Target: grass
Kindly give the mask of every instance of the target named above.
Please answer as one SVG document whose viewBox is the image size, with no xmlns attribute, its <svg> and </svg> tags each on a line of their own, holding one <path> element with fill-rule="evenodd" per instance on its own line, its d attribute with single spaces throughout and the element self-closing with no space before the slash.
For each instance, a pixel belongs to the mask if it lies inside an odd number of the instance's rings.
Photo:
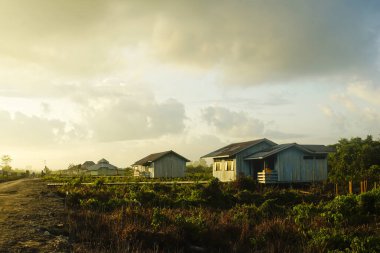
<svg viewBox="0 0 380 253">
<path fill-rule="evenodd" d="M 135 184 L 120 186 L 112 186 L 104 185 L 104 180 L 99 180 L 93 185 L 80 185 L 71 183 L 57 189 L 62 196 L 68 193 L 66 199 L 69 209 L 70 234 L 76 243 L 76 252 L 202 252 L 366 252 L 380 252 L 380 225 L 377 218 L 380 213 L 380 190 L 375 190 L 359 195 L 347 195 L 335 197 L 330 192 L 323 192 L 323 185 L 311 187 L 305 195 L 305 190 L 283 189 L 276 187 L 262 187 L 249 179 L 243 179 L 233 183 L 223 184 L 213 178 L 208 184 L 168 185 L 156 183 L 143 185 Z"/>
</svg>

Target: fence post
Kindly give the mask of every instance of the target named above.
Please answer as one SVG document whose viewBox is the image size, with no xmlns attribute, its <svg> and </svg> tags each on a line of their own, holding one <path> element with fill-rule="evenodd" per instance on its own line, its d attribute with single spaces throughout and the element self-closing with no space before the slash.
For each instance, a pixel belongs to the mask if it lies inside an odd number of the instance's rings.
<svg viewBox="0 0 380 253">
<path fill-rule="evenodd" d="M 350 180 L 349 183 L 349 194 L 352 194 L 352 180 Z"/>
</svg>

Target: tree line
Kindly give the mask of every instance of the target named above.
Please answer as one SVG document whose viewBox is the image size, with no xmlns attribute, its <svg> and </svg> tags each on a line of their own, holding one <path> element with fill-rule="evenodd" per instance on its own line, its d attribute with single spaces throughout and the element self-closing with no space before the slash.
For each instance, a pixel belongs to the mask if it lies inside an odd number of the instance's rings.
<svg viewBox="0 0 380 253">
<path fill-rule="evenodd" d="M 336 144 L 331 146 L 336 150 L 329 155 L 329 177 L 331 181 L 335 183 L 335 190 L 338 195 L 341 189 L 339 187 L 348 184 L 348 192 L 352 193 L 354 184 L 360 185 L 360 192 L 366 192 L 368 188 L 368 184 L 372 184 L 375 189 L 380 179 L 380 140 L 374 140 L 372 136 L 368 135 L 365 139 L 359 137 L 355 137 L 350 139 L 343 138 Z"/>
</svg>

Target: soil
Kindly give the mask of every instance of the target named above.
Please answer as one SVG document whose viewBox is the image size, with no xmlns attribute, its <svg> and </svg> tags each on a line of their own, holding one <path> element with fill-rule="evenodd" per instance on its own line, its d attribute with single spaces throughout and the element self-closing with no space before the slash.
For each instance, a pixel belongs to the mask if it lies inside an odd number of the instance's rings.
<svg viewBox="0 0 380 253">
<path fill-rule="evenodd" d="M 67 216 L 65 210 L 64 199 L 53 193 L 48 187 L 45 182 L 39 179 L 21 179 L 15 181 L 0 183 L 0 252 L 34 252 L 72 252 L 66 220 Z"/>
</svg>

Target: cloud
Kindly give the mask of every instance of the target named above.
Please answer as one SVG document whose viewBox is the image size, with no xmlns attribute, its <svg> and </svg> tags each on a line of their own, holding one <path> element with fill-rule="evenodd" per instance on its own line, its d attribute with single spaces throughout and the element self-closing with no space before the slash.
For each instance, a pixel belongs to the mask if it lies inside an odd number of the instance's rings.
<svg viewBox="0 0 380 253">
<path fill-rule="evenodd" d="M 339 92 L 339 94 L 333 94 L 331 97 L 330 103 L 321 107 L 323 114 L 330 119 L 336 131 L 341 132 L 343 129 L 347 134 L 356 135 L 367 134 L 378 135 L 379 133 L 378 127 L 380 124 L 380 104 L 377 98 L 380 96 L 380 92 L 378 88 L 370 82 L 366 81 L 352 83 L 347 86 L 343 92 Z"/>
<path fill-rule="evenodd" d="M 185 127 L 184 121 L 186 118 L 184 105 L 173 99 L 168 99 L 159 103 L 149 91 L 136 86 L 105 85 L 101 86 L 87 87 L 80 89 L 72 96 L 72 100 L 79 108 L 82 114 L 82 126 L 88 130 L 94 140 L 106 142 L 155 138 L 167 135 L 181 133 Z"/>
<path fill-rule="evenodd" d="M 322 106 L 321 109 L 322 113 L 328 118 L 330 119 L 336 130 L 341 131 L 347 130 L 347 126 L 348 128 L 350 123 L 349 121 L 346 117 L 346 115 L 345 115 L 340 112 L 338 112 L 329 106 Z"/>
<path fill-rule="evenodd" d="M 358 82 L 350 84 L 347 89 L 347 93 L 352 96 L 359 98 L 371 104 L 378 106 L 380 105 L 380 88 L 373 84 L 373 82 L 367 81 L 363 82 Z"/>
<path fill-rule="evenodd" d="M 218 67 L 223 73 L 228 82 L 251 84 L 285 81 L 302 78 L 334 76 L 346 76 L 365 75 L 369 71 L 376 71 L 374 68 L 378 59 L 378 42 L 379 22 L 378 15 L 380 4 L 375 1 L 370 1 L 365 4 L 352 1 L 301 1 L 295 0 L 286 2 L 270 1 L 235 1 L 201 2 L 193 1 L 184 8 L 183 2 L 179 1 L 161 15 L 155 25 L 153 41 L 153 48 L 159 57 L 166 61 L 203 68 Z M 178 14 L 170 13 L 174 8 Z"/>
<path fill-rule="evenodd" d="M 226 140 L 235 141 L 266 137 L 272 139 L 282 141 L 289 141 L 294 142 L 295 138 L 304 138 L 308 135 L 301 133 L 291 133 L 284 131 L 278 129 L 276 122 L 273 121 L 267 122 L 255 118 L 243 111 L 235 111 L 219 106 L 210 106 L 203 109 L 201 113 L 202 119 Z"/>
<path fill-rule="evenodd" d="M 28 116 L 17 111 L 12 118 L 12 115 L 5 111 L 0 111 L 0 139 L 3 145 L 12 146 L 35 146 L 57 144 L 65 140 L 66 136 L 73 133 L 66 130 L 66 123 L 58 120 L 50 120 L 34 116 Z"/>
<path fill-rule="evenodd" d="M 76 141 L 109 142 L 131 140 L 156 138 L 168 135 L 175 135 L 184 131 L 186 117 L 185 106 L 181 103 L 174 99 L 157 100 L 151 90 L 139 85 L 129 85 L 122 83 L 115 84 L 107 82 L 100 82 L 94 85 L 79 82 L 76 84 L 62 84 L 60 91 L 60 100 L 49 98 L 48 103 L 45 98 L 38 98 L 28 99 L 25 105 L 30 107 L 34 106 L 36 110 L 28 110 L 23 106 L 11 112 L 23 112 L 16 115 L 22 115 L 31 119 L 38 120 L 43 124 L 46 120 L 46 126 L 50 126 L 50 123 L 58 124 L 60 121 L 59 130 L 55 136 L 57 140 L 74 142 Z M 12 134 L 15 135 L 25 130 L 18 128 L 8 127 L 13 130 Z M 46 131 L 46 128 L 40 128 L 36 127 L 29 130 L 33 131 Z M 20 103 L 25 100 L 18 99 Z M 5 107 L 10 111 L 11 108 Z"/>
<path fill-rule="evenodd" d="M 98 110 L 93 111 L 93 115 L 88 117 L 89 128 L 93 131 L 94 138 L 103 141 L 118 141 L 138 139 L 147 139 L 157 137 L 168 134 L 177 134 L 183 131 L 185 114 L 184 106 L 175 100 L 168 100 L 161 103 L 154 102 L 147 104 L 143 104 L 139 103 L 138 99 L 132 99 L 124 98 L 105 106 Z"/>
<path fill-rule="evenodd" d="M 249 116 L 243 112 L 235 112 L 222 107 L 210 106 L 202 110 L 202 119 L 212 126 L 218 131 L 224 134 L 226 134 L 232 137 L 246 137 L 259 136 L 263 134 L 264 130 L 264 123 L 257 119 L 253 118 Z"/>
<path fill-rule="evenodd" d="M 364 3 L 351 0 L 347 1 L 309 1 L 297 0 L 280 2 L 272 0 L 264 1 L 166 1 L 120 1 L 116 0 L 104 1 L 56 1 L 48 3 L 40 0 L 31 0 L 26 4 L 20 1 L 11 1 L 0 3 L 0 25 L 1 31 L 0 54 L 3 60 L 1 66 L 7 66 L 7 62 L 14 61 L 17 68 L 26 71 L 33 69 L 43 74 L 54 73 L 68 79 L 103 77 L 124 72 L 133 60 L 128 52 L 142 50 L 147 61 L 158 61 L 157 64 L 168 64 L 175 67 L 189 67 L 204 71 L 218 69 L 227 83 L 248 85 L 275 82 L 282 82 L 297 79 L 317 77 L 340 77 L 369 76 L 376 72 L 379 50 L 378 44 L 380 21 L 378 17 L 380 6 L 379 1 L 368 1 Z"/>
</svg>

